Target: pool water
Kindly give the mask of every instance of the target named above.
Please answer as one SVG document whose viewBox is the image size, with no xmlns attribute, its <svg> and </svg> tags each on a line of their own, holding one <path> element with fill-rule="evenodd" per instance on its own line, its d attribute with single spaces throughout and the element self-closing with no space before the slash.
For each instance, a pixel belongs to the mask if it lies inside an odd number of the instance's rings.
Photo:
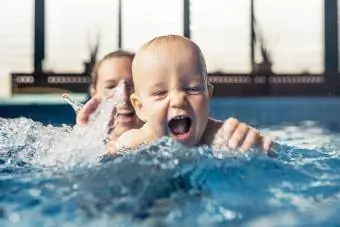
<svg viewBox="0 0 340 227">
<path fill-rule="evenodd" d="M 235 116 L 261 129 L 262 132 L 277 138 L 275 149 L 278 153 L 278 158 L 271 158 L 262 154 L 256 148 L 245 154 L 227 151 L 217 158 L 209 147 L 203 147 L 188 149 L 169 139 L 165 138 L 140 148 L 138 152 L 129 153 L 111 158 L 100 159 L 100 155 L 104 148 L 101 142 L 103 136 L 79 128 L 66 125 L 52 126 L 25 118 L 0 118 L 0 226 L 227 226 L 336 226 L 340 222 L 340 218 L 337 213 L 340 207 L 340 160 L 339 156 L 340 140 L 340 98 L 255 98 L 253 99 L 213 99 L 211 106 L 211 115 L 221 119 L 231 116 Z"/>
</svg>

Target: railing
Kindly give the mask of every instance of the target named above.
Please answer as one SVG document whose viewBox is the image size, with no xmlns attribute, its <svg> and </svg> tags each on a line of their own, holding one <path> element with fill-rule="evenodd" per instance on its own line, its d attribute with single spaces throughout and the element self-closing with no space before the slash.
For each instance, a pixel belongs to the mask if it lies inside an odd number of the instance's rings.
<svg viewBox="0 0 340 227">
<path fill-rule="evenodd" d="M 273 84 L 298 84 L 325 83 L 325 75 L 318 75 L 310 74 L 312 75 L 300 74 L 294 74 L 280 75 L 282 74 L 265 76 L 261 75 L 241 74 L 215 74 L 211 73 L 213 74 L 209 74 L 209 82 L 217 84 L 247 84 L 251 83 L 260 84 L 268 83 Z"/>
<path fill-rule="evenodd" d="M 31 91 L 35 91 L 39 92 L 43 87 L 46 92 L 46 89 L 57 91 L 57 89 L 70 91 L 78 93 L 83 93 L 88 91 L 89 85 L 91 82 L 91 77 L 87 75 L 83 74 L 60 74 L 48 73 L 34 74 L 16 73 L 12 73 L 12 92 L 17 93 L 25 92 L 29 89 Z"/>
<path fill-rule="evenodd" d="M 18 73 L 12 73 L 12 89 L 13 93 L 33 92 L 31 93 L 40 92 L 50 92 L 48 91 L 59 92 L 66 91 L 80 93 L 88 92 L 89 86 L 91 82 L 91 76 L 84 74 L 71 74 L 67 73 L 63 74 L 47 73 L 34 74 Z M 216 85 L 220 90 L 225 84 L 225 87 L 234 85 L 241 86 L 249 86 L 253 84 L 255 86 L 260 85 L 277 86 L 281 84 L 285 86 L 294 85 L 298 85 L 315 86 L 320 85 L 325 86 L 326 80 L 324 79 L 333 78 L 332 83 L 338 78 L 340 79 L 340 75 L 308 74 L 286 74 L 288 75 L 281 74 L 277 75 L 245 74 L 235 74 L 213 73 L 209 73 L 208 79 L 211 83 Z M 340 81 L 336 83 L 340 83 Z"/>
</svg>

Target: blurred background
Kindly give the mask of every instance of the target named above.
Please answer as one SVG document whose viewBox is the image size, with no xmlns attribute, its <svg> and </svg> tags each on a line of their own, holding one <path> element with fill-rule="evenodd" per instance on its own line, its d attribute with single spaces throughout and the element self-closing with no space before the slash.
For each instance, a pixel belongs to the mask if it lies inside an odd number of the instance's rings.
<svg viewBox="0 0 340 227">
<path fill-rule="evenodd" d="M 214 0 L 208 1 L 194 0 L 28 0 L 1 0 L 0 5 L 0 117 L 12 117 L 25 116 L 47 123 L 74 123 L 73 113 L 59 95 L 64 92 L 71 92 L 73 98 L 79 101 L 86 101 L 91 80 L 90 74 L 94 63 L 109 52 L 119 49 L 136 51 L 140 45 L 158 35 L 171 34 L 181 34 L 194 40 L 201 48 L 205 56 L 209 73 L 209 79 L 215 86 L 215 97 L 311 97 L 325 97 L 340 95 L 338 15 L 338 0 Z M 54 117 L 60 115 L 65 117 L 51 119 L 52 113 Z"/>
</svg>

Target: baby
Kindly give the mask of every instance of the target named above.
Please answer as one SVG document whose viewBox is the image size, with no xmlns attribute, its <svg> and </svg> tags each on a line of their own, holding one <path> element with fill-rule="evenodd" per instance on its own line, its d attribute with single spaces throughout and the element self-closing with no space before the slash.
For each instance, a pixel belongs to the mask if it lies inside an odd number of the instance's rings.
<svg viewBox="0 0 340 227">
<path fill-rule="evenodd" d="M 202 145 L 215 145 L 217 135 L 224 138 L 218 141 L 220 145 L 224 145 L 235 149 L 239 144 L 229 144 L 228 142 L 235 133 L 232 133 L 236 130 L 233 124 L 239 123 L 233 119 L 229 119 L 225 122 L 215 120 L 209 117 L 209 101 L 213 91 L 213 87 L 208 84 L 206 67 L 204 58 L 200 49 L 194 42 L 181 36 L 173 35 L 164 36 L 158 37 L 143 45 L 136 54 L 132 66 L 133 81 L 135 88 L 135 92 L 129 97 L 138 117 L 145 123 L 140 129 L 132 129 L 122 134 L 114 143 L 114 149 L 109 152 L 113 153 L 127 147 L 133 149 L 139 147 L 143 143 L 154 141 L 164 136 L 168 136 L 186 146 L 190 147 Z M 244 135 L 244 138 L 237 138 L 237 141 L 258 141 L 260 146 L 267 151 L 271 148 L 272 142 L 269 138 L 263 137 L 253 128 L 247 126 L 243 129 L 249 132 L 237 134 L 238 135 Z M 244 142 L 241 149 L 246 150 L 250 148 L 246 144 L 253 144 Z"/>
</svg>

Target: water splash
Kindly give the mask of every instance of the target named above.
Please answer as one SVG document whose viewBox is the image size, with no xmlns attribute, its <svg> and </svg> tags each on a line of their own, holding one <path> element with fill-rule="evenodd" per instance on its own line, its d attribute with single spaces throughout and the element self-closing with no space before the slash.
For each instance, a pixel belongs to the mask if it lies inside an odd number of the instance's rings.
<svg viewBox="0 0 340 227">
<path fill-rule="evenodd" d="M 275 159 L 254 153 L 244 154 L 226 151 L 224 156 L 217 157 L 214 150 L 208 147 L 193 148 L 189 149 L 170 139 L 165 138 L 141 147 L 138 152 L 127 153 L 98 162 L 97 157 L 105 147 L 101 140 L 106 137 L 107 123 L 115 102 L 112 100 L 102 106 L 92 118 L 88 128 L 64 126 L 60 127 L 46 126 L 25 118 L 11 119 L 0 119 L 0 226 L 7 226 L 81 226 L 109 226 L 113 225 L 131 226 L 265 226 L 294 225 L 307 226 L 311 225 L 334 226 L 340 221 L 337 212 L 340 206 L 340 145 L 339 134 L 331 133 L 317 125 L 309 123 L 299 128 L 291 125 L 265 129 L 270 131 L 286 144 L 278 147 L 279 157 Z"/>
<path fill-rule="evenodd" d="M 116 120 L 115 111 L 117 106 L 122 102 L 121 93 L 123 88 L 121 83 L 119 84 L 107 94 L 107 98 L 103 103 L 102 101 L 97 109 L 90 117 L 88 124 L 84 126 L 77 125 L 72 128 L 74 129 L 67 134 L 57 135 L 59 136 L 54 138 L 52 146 L 45 152 L 36 153 L 35 160 L 44 165 L 64 165 L 73 166 L 78 164 L 85 165 L 97 163 L 99 156 L 105 152 L 106 146 L 104 142 L 108 135 L 109 127 L 114 128 L 116 124 Z M 108 124 L 112 121 L 113 117 L 113 125 Z"/>
<path fill-rule="evenodd" d="M 98 108 L 90 117 L 89 123 L 85 126 L 77 126 L 72 127 L 65 125 L 61 127 L 54 127 L 50 125 L 45 126 L 40 123 L 25 118 L 9 119 L 4 119 L 0 118 L 0 153 L 9 157 L 13 156 L 31 164 L 42 166 L 56 166 L 71 167 L 79 164 L 84 165 L 93 164 L 97 163 L 99 155 L 105 152 L 106 147 L 103 142 L 107 137 L 109 128 L 109 122 L 115 119 L 115 109 L 122 101 L 121 96 L 122 88 L 119 84 L 115 89 L 111 90 L 107 95 L 107 99 L 100 104 Z M 114 124 L 110 127 L 115 127 L 115 122 Z"/>
<path fill-rule="evenodd" d="M 240 154 L 217 159 L 210 147 L 187 148 L 168 138 L 163 138 L 158 141 L 140 147 L 139 151 L 120 155 L 103 161 L 100 166 L 96 165 L 81 166 L 48 174 L 35 170 L 30 174 L 19 173 L 20 178 L 11 178 L 1 182 L 0 192 L 8 205 L 4 211 L 6 224 L 24 224 L 33 226 L 40 223 L 49 223 L 53 225 L 78 226 L 96 226 L 99 222 L 105 226 L 112 224 L 126 226 L 178 226 L 179 224 L 187 226 L 221 226 L 230 225 L 259 226 L 264 223 L 271 225 L 292 223 L 301 225 L 314 223 L 327 223 L 327 219 L 315 214 L 323 206 L 323 215 L 331 219 L 337 217 L 336 210 L 340 203 L 340 195 L 337 189 L 340 182 L 339 172 L 330 168 L 326 171 L 317 165 L 313 166 L 302 162 L 299 156 L 312 157 L 323 166 L 334 166 L 324 158 L 321 150 L 298 150 L 294 147 L 282 146 L 277 160 L 265 156 Z M 334 161 L 339 160 L 339 156 L 330 160 Z M 324 206 L 330 206 L 327 210 Z"/>
<path fill-rule="evenodd" d="M 63 99 L 73 108 L 75 112 L 79 112 L 84 106 L 83 104 L 75 101 L 70 98 L 69 94 L 65 93 L 62 96 Z"/>
</svg>

